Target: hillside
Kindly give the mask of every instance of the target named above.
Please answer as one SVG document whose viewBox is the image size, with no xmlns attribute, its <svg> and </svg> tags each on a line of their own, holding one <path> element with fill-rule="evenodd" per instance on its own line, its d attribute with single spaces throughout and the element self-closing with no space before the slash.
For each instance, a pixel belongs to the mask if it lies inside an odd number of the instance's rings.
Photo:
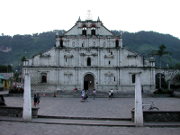
<svg viewBox="0 0 180 135">
<path fill-rule="evenodd" d="M 20 64 L 21 63 L 21 59 L 24 55 L 25 56 L 29 58 L 41 52 L 43 52 L 51 48 L 55 45 L 55 35 L 57 31 L 53 31 L 49 32 L 46 32 L 38 34 L 28 35 L 18 35 L 10 36 L 4 35 L 0 36 L 0 65 L 7 65 L 7 64 L 16 66 Z M 151 54 L 152 50 L 157 50 L 160 45 L 163 44 L 167 47 L 167 51 L 171 52 L 171 56 L 165 56 L 163 62 L 165 66 L 168 62 L 170 66 L 171 65 L 180 62 L 180 40 L 170 35 L 157 33 L 158 32 L 148 32 L 143 31 L 135 33 L 124 32 L 122 36 L 123 36 L 123 46 L 129 49 L 137 52 L 144 55 L 144 56 L 148 56 Z M 115 34 L 119 35 L 121 33 L 118 31 L 111 31 Z M 61 33 L 64 31 L 60 30 L 57 32 Z"/>
</svg>

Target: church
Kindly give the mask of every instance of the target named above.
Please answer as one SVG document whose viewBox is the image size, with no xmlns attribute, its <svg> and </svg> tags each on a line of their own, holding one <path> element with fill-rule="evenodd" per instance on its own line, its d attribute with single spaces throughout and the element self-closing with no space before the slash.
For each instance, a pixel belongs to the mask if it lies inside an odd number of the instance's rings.
<svg viewBox="0 0 180 135">
<path fill-rule="evenodd" d="M 141 83 L 143 88 L 143 92 L 152 92 L 155 88 L 155 62 L 153 58 L 149 58 L 145 59 L 144 57 L 137 53 L 129 50 L 123 47 L 122 37 L 120 34 L 119 36 L 115 35 L 109 30 L 103 24 L 99 17 L 96 21 L 91 19 L 81 20 L 79 17 L 74 26 L 70 29 L 61 35 L 56 34 L 56 45 L 48 51 L 34 56 L 30 59 L 27 59 L 23 64 L 23 73 L 29 73 L 31 77 L 32 91 L 43 92 L 67 91 L 71 91 L 75 88 L 79 90 L 85 89 L 90 91 L 94 89 L 104 92 L 109 91 L 111 88 L 115 91 L 123 92 L 125 93 L 134 92 L 134 88 L 136 79 L 136 74 L 140 72 L 141 79 Z"/>
</svg>

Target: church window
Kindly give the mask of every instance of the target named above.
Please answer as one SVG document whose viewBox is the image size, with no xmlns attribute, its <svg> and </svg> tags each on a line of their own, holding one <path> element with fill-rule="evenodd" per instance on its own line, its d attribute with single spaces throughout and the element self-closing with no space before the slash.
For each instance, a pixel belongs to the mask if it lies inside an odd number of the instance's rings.
<svg viewBox="0 0 180 135">
<path fill-rule="evenodd" d="M 117 40 L 115 41 L 116 47 L 119 47 L 119 40 Z"/>
<path fill-rule="evenodd" d="M 87 28 L 85 27 L 83 27 L 82 31 L 82 35 L 86 36 L 87 34 Z"/>
<path fill-rule="evenodd" d="M 42 73 L 41 76 L 41 83 L 47 83 L 47 74 L 46 73 Z"/>
<path fill-rule="evenodd" d="M 96 31 L 95 27 L 92 27 L 91 30 L 91 35 L 96 35 Z"/>
<path fill-rule="evenodd" d="M 132 74 L 132 83 L 135 83 L 136 78 L 134 77 L 136 77 L 135 74 Z"/>
<path fill-rule="evenodd" d="M 109 61 L 109 66 L 111 63 L 111 61 Z"/>
<path fill-rule="evenodd" d="M 91 66 L 91 58 L 89 56 L 87 59 L 87 66 Z"/>
<path fill-rule="evenodd" d="M 60 47 L 63 47 L 63 41 L 64 40 L 60 39 Z"/>
<path fill-rule="evenodd" d="M 111 55 L 113 55 L 113 52 L 111 52 Z"/>
<path fill-rule="evenodd" d="M 114 78 L 114 83 L 115 81 L 115 76 Z"/>
<path fill-rule="evenodd" d="M 82 43 L 82 47 L 84 47 L 84 43 Z"/>
</svg>

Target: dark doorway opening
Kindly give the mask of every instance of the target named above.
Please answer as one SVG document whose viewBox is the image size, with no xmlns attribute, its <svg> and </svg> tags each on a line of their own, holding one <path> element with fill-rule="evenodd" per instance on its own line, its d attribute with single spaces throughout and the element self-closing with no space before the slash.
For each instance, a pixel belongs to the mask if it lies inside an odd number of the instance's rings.
<svg viewBox="0 0 180 135">
<path fill-rule="evenodd" d="M 156 74 L 156 87 L 157 89 L 160 89 L 160 88 L 167 88 L 167 85 L 165 80 L 165 75 L 161 73 L 158 73 Z M 161 84 L 160 84 L 160 81 L 161 81 Z M 161 79 L 161 80 L 160 80 Z M 161 85 L 161 86 L 160 86 Z"/>
<path fill-rule="evenodd" d="M 84 80 L 84 89 L 87 90 L 93 90 L 94 88 L 94 76 L 90 74 L 86 74 L 88 75 L 85 75 Z"/>
</svg>

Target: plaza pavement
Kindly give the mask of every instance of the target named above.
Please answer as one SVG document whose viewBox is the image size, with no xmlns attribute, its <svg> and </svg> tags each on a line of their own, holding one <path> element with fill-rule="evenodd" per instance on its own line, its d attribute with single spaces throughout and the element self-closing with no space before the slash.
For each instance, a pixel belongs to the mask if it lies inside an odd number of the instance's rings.
<svg viewBox="0 0 180 135">
<path fill-rule="evenodd" d="M 69 125 L 53 124 L 33 123 L 13 122 L 0 121 L 0 135 L 162 135 L 179 135 L 180 133 L 180 128 L 160 128 L 154 127 L 156 128 L 146 127 L 137 127 L 139 128 L 131 127 L 115 127 L 95 126 L 85 126 Z"/>
<path fill-rule="evenodd" d="M 82 117 L 87 117 L 108 118 L 130 118 L 131 116 L 131 110 L 134 106 L 134 98 L 112 98 L 114 99 L 110 100 L 107 98 L 97 98 L 94 100 L 91 98 L 88 99 L 88 102 L 80 102 L 80 98 L 67 98 L 51 97 L 41 96 L 39 108 L 40 108 L 38 113 L 39 115 L 54 116 L 61 116 Z M 152 100 L 158 108 L 163 111 L 163 110 L 168 111 L 168 110 L 175 111 L 180 111 L 180 98 L 154 98 L 150 97 L 152 98 L 143 98 L 143 102 L 146 103 L 150 103 Z M 5 97 L 6 102 L 7 106 L 23 106 L 23 98 L 21 97 Z"/>
<path fill-rule="evenodd" d="M 106 120 L 102 121 L 84 120 L 55 119 L 40 119 L 38 118 L 34 119 L 30 122 L 25 122 L 21 119 L 17 118 L 9 118 L 9 120 L 5 119 L 4 121 L 2 117 L 0 119 L 0 135 L 50 135 L 48 134 L 55 135 L 93 135 L 97 134 L 101 135 L 157 135 L 161 134 L 166 135 L 180 135 L 180 127 L 175 127 L 167 126 L 162 128 L 161 125 L 158 127 L 151 127 L 153 126 L 145 127 L 136 127 L 132 126 L 134 122 L 122 121 L 112 121 Z M 40 107 L 38 115 L 55 116 L 83 117 L 109 118 L 131 118 L 131 110 L 134 106 L 134 98 L 116 98 L 109 100 L 106 98 L 97 98 L 94 100 L 89 97 L 88 102 L 80 102 L 80 98 L 70 98 L 48 97 L 41 97 L 41 101 L 39 107 Z M 148 103 L 153 100 L 155 104 L 161 110 L 173 110 L 180 111 L 180 98 L 144 98 L 143 102 Z M 22 106 L 23 102 L 23 97 L 5 97 L 6 103 L 9 106 Z M 127 125 L 128 126 L 118 126 L 118 124 Z M 106 124 L 110 124 L 110 126 L 106 126 Z M 84 125 L 82 124 L 84 121 Z"/>
</svg>

